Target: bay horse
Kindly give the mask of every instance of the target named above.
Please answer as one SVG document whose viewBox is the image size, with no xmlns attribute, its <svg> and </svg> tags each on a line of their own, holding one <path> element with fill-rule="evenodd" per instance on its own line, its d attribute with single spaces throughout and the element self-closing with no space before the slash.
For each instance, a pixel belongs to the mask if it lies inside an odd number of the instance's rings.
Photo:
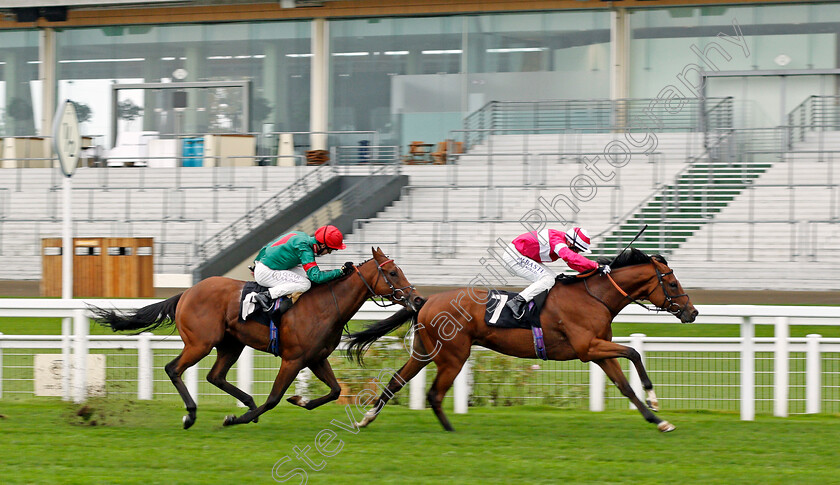
<svg viewBox="0 0 840 485">
<path fill-rule="evenodd" d="M 355 267 L 355 272 L 324 284 L 313 286 L 283 315 L 278 329 L 279 355 L 282 360 L 277 377 L 264 404 L 256 406 L 253 397 L 227 381 L 226 376 L 246 345 L 268 353 L 269 328 L 251 319 L 239 323 L 240 294 L 246 282 L 224 277 L 209 277 L 181 293 L 166 300 L 125 313 L 94 307 L 89 308 L 97 322 L 116 331 L 145 331 L 174 323 L 184 343 L 184 350 L 164 368 L 184 402 L 188 415 L 183 417 L 183 428 L 188 429 L 196 421 L 196 405 L 181 378 L 183 372 L 209 354 L 214 346 L 217 350 L 216 360 L 207 376 L 208 381 L 245 404 L 250 409 L 239 417 L 232 415 L 226 417 L 223 424 L 228 425 L 256 422 L 261 414 L 275 407 L 299 372 L 306 367 L 330 388 L 329 394 L 312 400 L 293 395 L 287 401 L 310 410 L 340 397 L 341 388 L 327 359 L 339 344 L 343 328 L 369 297 L 380 296 L 414 310 L 420 307 L 422 299 L 405 277 L 401 269 L 379 249 L 372 249 L 373 258 Z"/>
<path fill-rule="evenodd" d="M 635 248 L 619 255 L 615 260 L 599 259 L 599 263 L 610 263 L 613 270 L 609 275 L 592 272 L 569 284 L 556 282 L 549 292 L 540 317 L 547 359 L 561 361 L 578 359 L 584 362 L 592 361 L 599 365 L 618 388 L 639 410 L 645 419 L 664 433 L 676 429 L 672 424 L 657 417 L 651 410 L 658 411 L 658 401 L 639 353 L 633 348 L 612 342 L 611 320 L 628 304 L 643 299 L 672 314 L 684 323 L 693 322 L 698 313 L 664 258 L 659 255 L 648 256 Z M 538 358 L 530 329 L 488 327 L 485 323 L 485 310 L 490 299 L 487 291 L 473 288 L 461 288 L 430 296 L 420 310 L 403 309 L 388 318 L 349 336 L 348 356 L 361 362 L 363 354 L 375 340 L 410 320 L 413 322 L 414 338 L 410 359 L 394 376 L 358 426 L 365 427 L 373 421 L 389 399 L 431 361 L 437 365 L 437 373 L 426 398 L 445 431 L 454 431 L 441 406 L 442 400 L 471 353 L 471 345 L 479 345 L 506 355 L 531 359 Z M 617 361 L 618 356 L 629 359 L 635 366 L 647 395 L 648 409 L 635 394 Z"/>
</svg>

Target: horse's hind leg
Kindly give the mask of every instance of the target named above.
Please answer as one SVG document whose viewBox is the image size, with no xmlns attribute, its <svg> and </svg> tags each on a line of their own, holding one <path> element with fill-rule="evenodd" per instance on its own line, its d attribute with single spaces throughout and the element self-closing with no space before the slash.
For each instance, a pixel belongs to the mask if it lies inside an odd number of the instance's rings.
<svg viewBox="0 0 840 485">
<path fill-rule="evenodd" d="M 229 337 L 216 346 L 217 350 L 217 358 L 207 377 L 208 382 L 234 397 L 241 402 L 251 410 L 256 409 L 256 405 L 252 396 L 243 391 L 234 385 L 227 381 L 226 376 L 232 366 L 238 359 L 245 345 Z"/>
<path fill-rule="evenodd" d="M 375 420 L 379 413 L 391 398 L 404 387 L 406 383 L 416 376 L 429 362 L 429 360 L 418 360 L 413 352 L 410 360 L 405 364 L 395 373 L 382 393 L 376 401 L 372 404 L 372 408 L 365 414 L 363 420 L 356 425 L 360 427 L 366 427 Z"/>
<path fill-rule="evenodd" d="M 315 376 L 320 380 L 330 387 L 330 391 L 327 395 L 311 400 L 311 401 L 298 395 L 293 396 L 287 399 L 288 402 L 303 407 L 308 410 L 316 408 L 328 402 L 334 401 L 340 397 L 341 388 L 327 359 L 325 359 L 309 367 Z"/>
<path fill-rule="evenodd" d="M 673 431 L 675 428 L 672 424 L 659 418 L 646 406 L 640 400 L 631 387 L 618 362 L 615 358 L 607 358 L 609 359 L 595 360 L 595 363 L 599 365 L 613 382 L 624 396 L 628 398 L 637 408 L 646 420 L 651 423 L 656 424 L 659 430 L 663 432 Z"/>
<path fill-rule="evenodd" d="M 189 393 L 181 377 L 185 370 L 198 362 L 209 353 L 212 347 L 208 346 L 204 347 L 195 347 L 185 342 L 184 350 L 173 360 L 165 366 L 165 370 L 173 384 L 175 386 L 185 405 L 188 415 L 183 417 L 183 425 L 185 430 L 193 425 L 196 419 L 196 406 L 195 402 Z"/>
<path fill-rule="evenodd" d="M 238 417 L 231 415 L 225 418 L 224 425 L 227 426 L 235 424 L 244 424 L 252 421 L 263 413 L 275 407 L 280 401 L 283 395 L 303 367 L 302 363 L 298 360 L 283 360 L 281 364 L 280 369 L 267 399 L 262 405 L 250 410 Z"/>
</svg>

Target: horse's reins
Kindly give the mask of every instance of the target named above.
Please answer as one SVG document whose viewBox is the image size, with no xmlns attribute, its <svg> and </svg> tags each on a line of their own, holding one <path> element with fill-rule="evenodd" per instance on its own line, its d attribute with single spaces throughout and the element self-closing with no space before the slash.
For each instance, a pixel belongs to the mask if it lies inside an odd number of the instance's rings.
<svg viewBox="0 0 840 485">
<path fill-rule="evenodd" d="M 390 295 L 378 295 L 370 284 L 366 280 L 359 270 L 358 266 L 354 265 L 354 269 L 367 288 L 371 296 L 383 296 L 391 300 L 391 304 L 386 304 L 381 301 L 373 299 L 372 300 L 376 305 L 385 308 L 397 304 L 399 301 L 407 303 L 407 296 L 405 296 L 405 289 L 414 290 L 413 284 L 406 287 L 396 288 L 385 275 L 382 266 L 394 260 L 388 259 L 377 266 L 378 273 L 377 280 L 373 281 L 375 285 L 381 275 L 392 291 Z M 403 296 L 397 297 L 398 292 Z"/>
<path fill-rule="evenodd" d="M 658 287 L 662 289 L 666 307 L 651 307 L 632 297 L 619 286 L 609 273 L 604 275 L 623 297 L 649 311 L 655 312 L 664 311 L 676 315 L 683 311 L 684 307 L 679 305 L 674 299 L 684 296 L 688 297 L 687 293 L 673 295 L 669 295 L 665 288 L 665 284 L 664 277 L 673 274 L 673 270 L 667 273 L 661 273 L 651 260 L 658 279 Z M 592 276 L 595 270 L 577 276 L 584 279 L 584 285 L 588 294 L 594 298 L 607 308 L 613 314 L 613 310 L 604 301 L 590 290 L 587 281 L 589 276 Z M 649 299 L 650 295 L 657 289 L 653 289 L 645 296 Z"/>
</svg>

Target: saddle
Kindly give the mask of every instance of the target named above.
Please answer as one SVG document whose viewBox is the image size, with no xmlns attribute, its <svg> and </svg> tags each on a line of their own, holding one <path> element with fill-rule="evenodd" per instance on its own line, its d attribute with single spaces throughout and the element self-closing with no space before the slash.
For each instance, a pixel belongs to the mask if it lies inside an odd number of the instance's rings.
<svg viewBox="0 0 840 485">
<path fill-rule="evenodd" d="M 524 315 L 521 319 L 517 320 L 513 315 L 511 310 L 506 305 L 507 301 L 515 297 L 517 293 L 508 292 L 496 290 L 490 290 L 489 297 L 485 312 L 485 324 L 492 327 L 505 328 L 518 328 L 529 329 L 533 327 L 541 327 L 540 320 L 540 314 L 546 300 L 548 291 L 544 291 L 529 302 Z"/>
<path fill-rule="evenodd" d="M 529 302 L 522 319 L 515 319 L 512 312 L 506 305 L 507 301 L 517 295 L 516 293 L 492 290 L 488 294 L 489 298 L 485 312 L 485 323 L 489 326 L 501 328 L 517 328 L 530 329 L 532 333 L 536 355 L 543 360 L 547 360 L 547 356 L 540 319 L 540 315 L 548 295 L 548 290 L 541 293 Z"/>
<path fill-rule="evenodd" d="M 240 295 L 240 309 L 238 317 L 239 324 L 249 319 L 257 322 L 269 328 L 269 340 L 268 351 L 274 355 L 279 356 L 278 328 L 282 315 L 280 312 L 276 312 L 271 316 L 260 308 L 253 300 L 254 295 L 268 289 L 254 282 L 246 282 Z"/>
</svg>

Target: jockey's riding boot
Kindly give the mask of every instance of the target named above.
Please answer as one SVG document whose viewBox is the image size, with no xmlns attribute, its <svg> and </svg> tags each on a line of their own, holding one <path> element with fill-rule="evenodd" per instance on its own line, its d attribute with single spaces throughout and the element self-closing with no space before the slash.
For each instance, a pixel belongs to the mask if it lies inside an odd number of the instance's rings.
<svg viewBox="0 0 840 485">
<path fill-rule="evenodd" d="M 524 315 L 525 311 L 527 307 L 527 303 L 525 299 L 520 295 L 516 295 L 513 299 L 509 300 L 506 304 L 507 307 L 510 308 L 515 319 L 520 320 Z"/>
<path fill-rule="evenodd" d="M 281 315 L 290 309 L 293 304 L 292 299 L 287 296 L 283 296 L 277 301 L 274 309 L 272 313 L 274 315 Z"/>
<path fill-rule="evenodd" d="M 263 291 L 255 295 L 253 299 L 255 303 L 259 306 L 261 310 L 265 312 L 269 312 L 272 308 L 273 299 L 270 295 L 269 291 Z"/>
</svg>

